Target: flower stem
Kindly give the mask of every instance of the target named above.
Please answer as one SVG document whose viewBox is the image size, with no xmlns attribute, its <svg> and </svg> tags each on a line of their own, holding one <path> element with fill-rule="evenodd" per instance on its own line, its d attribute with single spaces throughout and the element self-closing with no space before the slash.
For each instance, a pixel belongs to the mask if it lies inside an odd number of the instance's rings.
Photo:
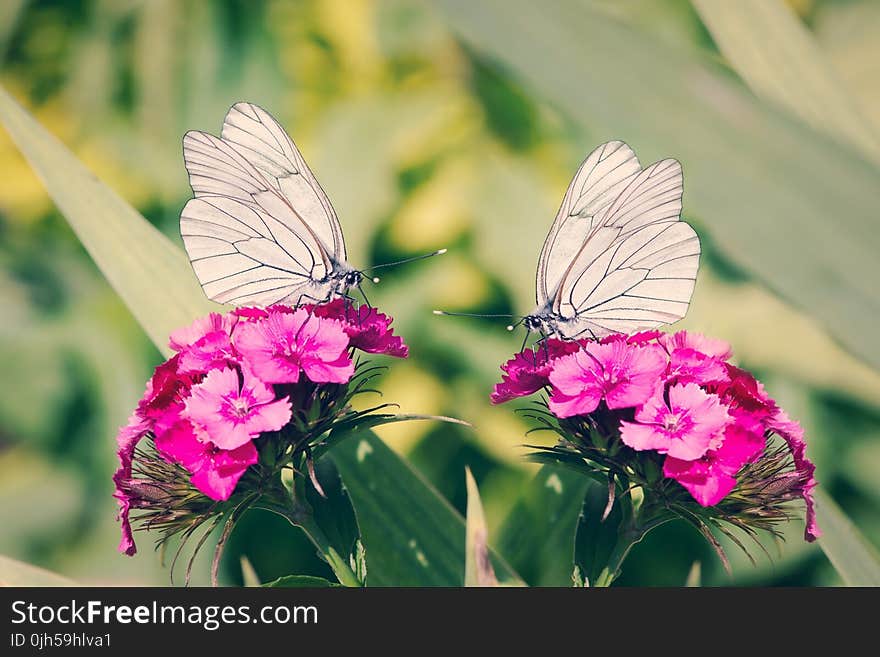
<svg viewBox="0 0 880 657">
<path fill-rule="evenodd" d="M 627 527 L 622 529 L 618 536 L 617 542 L 610 556 L 607 564 L 597 577 L 593 585 L 596 587 L 609 587 L 619 575 L 622 564 L 628 555 L 633 546 L 641 540 L 646 532 L 637 529 L 633 527 Z"/>
<path fill-rule="evenodd" d="M 344 557 L 337 552 L 315 520 L 311 509 L 307 506 L 295 502 L 290 506 L 276 504 L 266 505 L 265 508 L 284 517 L 293 525 L 302 529 L 312 543 L 331 568 L 341 584 L 350 587 L 359 587 L 363 585 L 357 577 Z"/>
<path fill-rule="evenodd" d="M 623 525 L 618 532 L 618 539 L 605 567 L 600 573 L 592 584 L 595 587 L 609 587 L 620 574 L 622 564 L 633 547 L 638 543 L 653 529 L 669 521 L 670 517 L 658 516 L 642 524 L 636 519 Z"/>
</svg>

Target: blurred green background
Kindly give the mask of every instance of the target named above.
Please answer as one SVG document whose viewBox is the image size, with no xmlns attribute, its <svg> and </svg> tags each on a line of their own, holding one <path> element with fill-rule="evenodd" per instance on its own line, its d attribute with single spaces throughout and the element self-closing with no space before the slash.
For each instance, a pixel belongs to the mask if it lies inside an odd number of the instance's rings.
<svg viewBox="0 0 880 657">
<path fill-rule="evenodd" d="M 487 399 L 502 362 L 519 347 L 521 336 L 506 333 L 503 321 L 434 317 L 431 308 L 490 313 L 528 313 L 534 298 L 533 277 L 539 248 L 575 167 L 594 145 L 614 137 L 628 140 L 646 163 L 663 156 L 681 157 L 685 174 L 684 214 L 700 232 L 705 253 L 690 313 L 681 326 L 730 340 L 740 365 L 754 370 L 784 407 L 805 425 L 821 483 L 876 545 L 880 539 L 880 375 L 820 329 L 823 307 L 806 314 L 770 291 L 774 282 L 753 277 L 746 258 L 732 258 L 712 213 L 692 210 L 687 143 L 650 141 L 653 117 L 677 110 L 654 97 L 646 102 L 640 135 L 611 134 L 586 111 L 576 123 L 508 70 L 455 36 L 435 6 L 417 0 L 211 1 L 138 0 L 46 1 L 0 1 L 0 83 L 144 216 L 178 243 L 178 213 L 190 194 L 181 154 L 181 135 L 192 127 L 217 133 L 228 106 L 241 99 L 258 103 L 274 114 L 294 137 L 340 214 L 352 262 L 361 267 L 448 246 L 447 255 L 387 271 L 369 299 L 392 316 L 411 347 L 410 360 L 391 363 L 380 388 L 406 412 L 455 415 L 475 424 L 473 431 L 421 422 L 397 425 L 378 431 L 462 511 L 465 503 L 463 467 L 469 464 L 480 485 L 492 535 L 535 470 L 521 460 L 528 424 L 514 413 L 517 403 L 492 408 Z M 115 469 L 114 438 L 160 356 L 86 254 L 5 132 L 0 130 L 0 288 L 3 306 L 0 336 L 0 552 L 91 584 L 167 584 L 168 574 L 142 533 L 136 558 L 120 557 L 110 474 Z M 701 561 L 705 584 L 819 585 L 840 583 L 820 549 L 801 542 L 802 524 L 793 523 L 782 552 L 753 566 L 733 551 L 734 580 L 727 579 L 712 553 L 689 527 L 669 525 L 635 548 L 620 580 L 621 584 L 681 585 L 693 561 Z M 872 0 L 802 0 L 790 3 L 871 128 L 880 126 L 880 4 Z M 597 15 L 675 53 L 681 61 L 710 62 L 741 87 L 689 1 L 595 0 L 581 3 Z M 236 529 L 225 559 L 225 582 L 241 582 L 237 555 L 246 554 L 263 581 L 292 572 L 328 574 L 296 529 L 254 512 Z M 742 213 L 762 203 L 744 188 Z M 207 565 L 195 567 L 195 582 L 206 582 Z M 795 247 L 777 253 L 781 261 L 798 257 Z M 640 105 L 639 87 L 632 87 L 632 104 Z M 562 72 L 568 62 L 546 62 Z M 600 103 L 603 88 L 591 90 Z"/>
</svg>

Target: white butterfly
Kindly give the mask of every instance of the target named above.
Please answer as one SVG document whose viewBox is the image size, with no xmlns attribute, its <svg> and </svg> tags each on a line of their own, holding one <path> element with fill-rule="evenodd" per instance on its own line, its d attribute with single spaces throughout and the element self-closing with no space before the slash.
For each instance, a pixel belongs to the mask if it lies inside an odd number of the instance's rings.
<svg viewBox="0 0 880 657">
<path fill-rule="evenodd" d="M 618 332 L 629 333 L 679 321 L 687 312 L 699 264 L 700 244 L 696 232 L 680 219 L 683 185 L 681 166 L 675 159 L 665 159 L 642 169 L 634 152 L 622 141 L 611 141 L 596 148 L 581 165 L 568 189 L 542 249 L 537 270 L 537 308 L 522 321 L 529 330 L 560 338 L 599 337 Z"/>
<path fill-rule="evenodd" d="M 297 305 L 304 302 L 322 302 L 343 294 L 361 282 L 362 273 L 348 264 L 341 227 L 335 211 L 292 140 L 274 118 L 258 106 L 243 102 L 235 104 L 225 116 L 220 138 L 201 131 L 188 131 L 183 140 L 184 158 L 194 196 L 182 210 L 180 225 L 182 239 L 196 274 L 208 298 L 221 303 L 266 306 L 282 302 Z"/>
</svg>

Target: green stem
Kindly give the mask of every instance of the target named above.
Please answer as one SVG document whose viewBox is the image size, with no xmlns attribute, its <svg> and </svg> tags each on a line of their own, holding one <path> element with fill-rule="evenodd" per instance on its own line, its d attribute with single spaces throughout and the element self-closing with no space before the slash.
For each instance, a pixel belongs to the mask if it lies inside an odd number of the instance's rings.
<svg viewBox="0 0 880 657">
<path fill-rule="evenodd" d="M 646 532 L 633 527 L 627 527 L 622 529 L 618 536 L 617 542 L 610 556 L 607 564 L 598 576 L 592 585 L 596 587 L 609 587 L 612 583 L 619 575 L 622 564 L 628 555 L 633 546 L 639 542 L 644 536 Z"/>
<path fill-rule="evenodd" d="M 293 525 L 303 530 L 306 535 L 332 569 L 341 584 L 351 587 L 361 587 L 362 584 L 353 571 L 346 559 L 333 548 L 323 531 L 315 521 L 311 509 L 307 506 L 295 502 L 290 506 L 278 504 L 270 504 L 263 507 L 284 517 Z"/>
<path fill-rule="evenodd" d="M 654 517 L 653 519 L 643 524 L 639 523 L 637 517 L 630 522 L 623 525 L 620 529 L 617 542 L 604 569 L 600 572 L 592 586 L 599 587 L 609 587 L 620 574 L 622 564 L 633 547 L 639 542 L 653 529 L 669 521 L 668 517 Z"/>
</svg>

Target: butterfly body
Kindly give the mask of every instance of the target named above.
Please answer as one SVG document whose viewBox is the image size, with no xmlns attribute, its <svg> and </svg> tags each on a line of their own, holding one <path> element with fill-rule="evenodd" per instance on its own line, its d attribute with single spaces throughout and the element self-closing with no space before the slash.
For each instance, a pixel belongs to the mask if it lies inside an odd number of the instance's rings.
<svg viewBox="0 0 880 657">
<path fill-rule="evenodd" d="M 693 229 L 680 219 L 683 184 L 680 163 L 671 159 L 661 160 L 643 169 L 632 150 L 623 142 L 614 141 L 598 146 L 582 163 L 568 189 L 542 249 L 537 270 L 535 310 L 521 321 L 528 330 L 563 339 L 598 338 L 614 333 L 630 333 L 677 321 L 685 315 L 693 289 L 700 255 L 699 239 Z"/>
</svg>

